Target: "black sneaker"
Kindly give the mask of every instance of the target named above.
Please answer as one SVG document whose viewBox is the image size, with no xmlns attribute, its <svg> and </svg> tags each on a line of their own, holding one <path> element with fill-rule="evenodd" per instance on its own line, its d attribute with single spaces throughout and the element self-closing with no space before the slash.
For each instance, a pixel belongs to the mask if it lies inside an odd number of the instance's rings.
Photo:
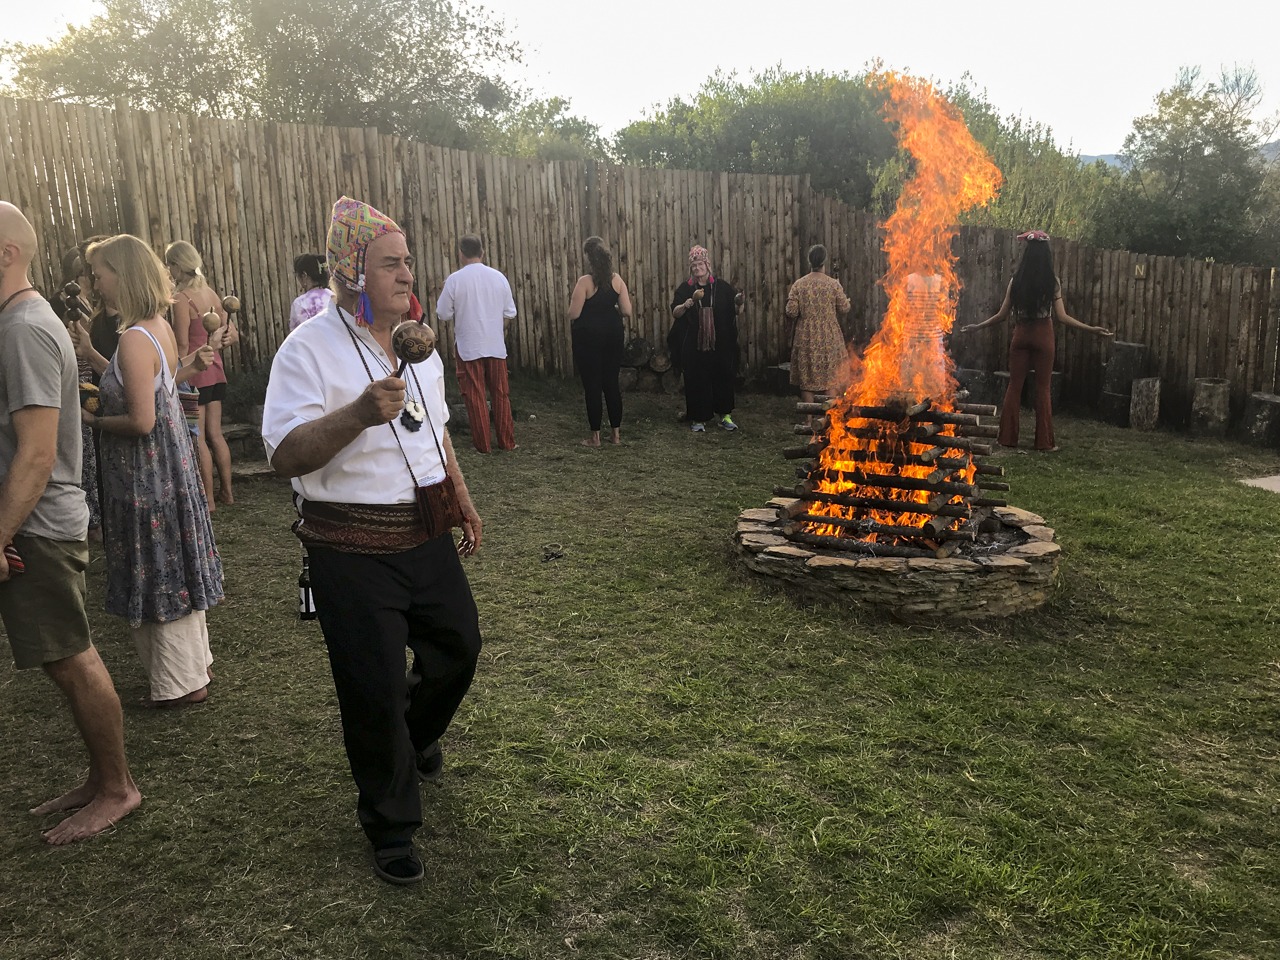
<svg viewBox="0 0 1280 960">
<path fill-rule="evenodd" d="M 443 775 L 443 758 L 442 749 L 438 740 L 433 742 L 416 755 L 416 766 L 420 782 L 439 785 Z"/>
</svg>

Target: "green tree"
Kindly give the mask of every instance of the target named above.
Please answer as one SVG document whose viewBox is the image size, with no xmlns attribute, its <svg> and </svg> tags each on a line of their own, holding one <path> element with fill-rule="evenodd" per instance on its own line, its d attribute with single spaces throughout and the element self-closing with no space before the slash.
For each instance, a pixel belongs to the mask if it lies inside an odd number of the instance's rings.
<svg viewBox="0 0 1280 960">
<path fill-rule="evenodd" d="M 840 197 L 858 209 L 870 206 L 881 167 L 895 154 L 895 141 L 881 117 L 882 94 L 868 85 L 862 75 L 790 72 L 774 68 L 753 75 L 749 83 L 719 72 L 707 80 L 690 102 L 676 97 L 654 115 L 629 124 L 618 133 L 612 145 L 621 162 L 652 166 L 760 173 L 810 174 L 813 188 Z"/>
<path fill-rule="evenodd" d="M 1196 69 L 1182 69 L 1173 85 L 1156 96 L 1154 113 L 1137 118 L 1121 152 L 1128 169 L 1108 193 L 1095 237 L 1096 242 L 1146 253 L 1216 259 L 1229 262 L 1280 263 L 1280 249 L 1276 248 L 1277 190 L 1274 176 L 1260 150 L 1267 131 L 1253 119 L 1263 94 L 1254 71 L 1238 67 L 1206 83 Z"/>
<path fill-rule="evenodd" d="M 1101 204 L 1116 175 L 1102 163 L 1081 164 L 1078 154 L 1059 148 L 1049 127 L 1017 117 L 1000 116 L 982 92 L 975 91 L 965 80 L 947 89 L 946 96 L 959 109 L 975 138 L 987 149 L 1005 179 L 999 194 L 989 205 L 969 211 L 964 217 L 965 223 L 1019 230 L 1040 229 L 1077 240 L 1093 232 Z"/>
<path fill-rule="evenodd" d="M 220 117 L 367 126 L 447 146 L 471 146 L 492 131 L 496 116 L 516 102 L 515 90 L 496 75 L 501 68 L 519 61 L 519 50 L 481 7 L 456 7 L 448 0 L 367 0 L 356 8 L 322 0 L 102 0 L 105 11 L 82 30 L 73 28 L 49 45 L 9 45 L 0 55 L 14 73 L 9 93 L 29 98 L 67 100 L 107 106 L 122 98 L 138 109 L 161 109 Z"/>
<path fill-rule="evenodd" d="M 521 100 L 495 118 L 492 131 L 486 137 L 486 148 L 502 155 L 535 157 L 545 160 L 608 160 L 607 146 L 597 125 L 569 113 L 569 102 L 563 98 L 553 97 L 545 100 Z"/>
<path fill-rule="evenodd" d="M 644 165 L 766 173 L 808 173 L 814 189 L 839 197 L 854 207 L 886 216 L 892 209 L 909 171 L 909 157 L 898 154 L 893 131 L 883 119 L 883 94 L 868 74 L 794 73 L 776 68 L 754 75 L 749 83 L 716 72 L 690 101 L 674 98 L 662 110 L 619 131 L 613 147 L 622 161 Z M 968 213 L 965 222 L 1018 229 L 1037 227 L 1077 238 L 1088 232 L 1109 175 L 1101 166 L 1081 166 L 1078 157 L 1057 147 L 1048 128 L 1019 119 L 1002 118 L 981 93 L 961 82 L 945 94 L 959 108 L 976 139 L 988 149 L 1006 179 L 1000 195 L 991 205 Z"/>
</svg>

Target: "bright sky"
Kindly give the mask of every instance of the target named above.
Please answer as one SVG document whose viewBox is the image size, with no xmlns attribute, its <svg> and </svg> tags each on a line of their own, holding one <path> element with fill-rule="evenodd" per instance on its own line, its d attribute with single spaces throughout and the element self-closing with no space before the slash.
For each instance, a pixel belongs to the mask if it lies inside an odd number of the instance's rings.
<svg viewBox="0 0 1280 960">
<path fill-rule="evenodd" d="M 1262 115 L 1280 114 L 1280 3 L 1275 0 L 1220 0 L 1210 5 L 1101 0 L 1016 5 L 950 0 L 805 5 L 781 0 L 738 0 L 720 5 L 676 0 L 614 0 L 597 4 L 552 0 L 479 0 L 525 49 L 525 67 L 514 77 L 537 94 L 570 98 L 573 111 L 611 132 L 675 96 L 689 97 L 717 67 L 742 75 L 777 64 L 792 70 L 857 71 L 876 57 L 889 67 L 947 83 L 968 73 L 999 110 L 1051 126 L 1059 143 L 1089 155 L 1117 152 L 1135 117 L 1150 111 L 1154 95 L 1172 82 L 1180 65 L 1199 65 L 1207 76 L 1235 63 L 1255 66 L 1266 92 Z M 52 0 L 23 4 L 5 13 L 4 40 L 40 41 L 60 32 L 67 23 L 84 24 L 99 8 L 95 0 Z"/>
</svg>

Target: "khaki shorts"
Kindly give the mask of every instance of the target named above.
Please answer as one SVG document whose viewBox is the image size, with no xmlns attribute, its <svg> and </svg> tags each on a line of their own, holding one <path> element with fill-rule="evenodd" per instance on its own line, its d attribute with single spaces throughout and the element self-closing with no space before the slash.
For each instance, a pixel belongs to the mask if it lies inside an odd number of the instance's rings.
<svg viewBox="0 0 1280 960">
<path fill-rule="evenodd" d="M 92 646 L 85 606 L 86 583 L 85 573 L 88 563 L 88 541 L 64 542 L 39 537 L 15 536 L 13 545 L 25 564 L 25 571 L 0 584 L 0 614 L 11 645 L 15 666 L 19 669 L 31 669 L 82 653 Z"/>
</svg>

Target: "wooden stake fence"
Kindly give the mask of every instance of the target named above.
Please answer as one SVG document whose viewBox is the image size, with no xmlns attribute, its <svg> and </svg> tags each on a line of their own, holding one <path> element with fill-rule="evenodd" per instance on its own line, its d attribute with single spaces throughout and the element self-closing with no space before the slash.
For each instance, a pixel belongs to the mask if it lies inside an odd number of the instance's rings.
<svg viewBox="0 0 1280 960">
<path fill-rule="evenodd" d="M 295 288 L 291 261 L 297 253 L 322 251 L 329 210 L 342 192 L 367 200 L 400 220 L 417 258 L 418 295 L 429 310 L 455 263 L 454 243 L 465 232 L 485 239 L 488 262 L 510 278 L 519 312 L 508 342 L 513 370 L 567 377 L 573 373 L 566 305 L 573 282 L 585 270 L 580 246 L 587 235 L 600 234 L 610 246 L 637 308 L 636 333 L 663 347 L 672 291 L 686 275 L 686 251 L 696 242 L 711 249 L 714 270 L 746 293 L 740 370 L 750 378 L 786 358 L 783 312 L 788 285 L 800 275 L 811 243 L 825 243 L 833 272 L 855 303 L 845 330 L 856 345 L 867 343 L 887 305 L 878 280 L 886 268 L 877 224 L 867 216 L 812 190 L 807 177 L 662 170 L 491 156 L 415 143 L 371 130 L 209 119 L 0 98 L 0 197 L 16 203 L 34 223 L 42 252 L 35 282 L 48 293 L 58 288 L 60 254 L 84 236 L 131 231 L 160 250 L 173 239 L 189 239 L 203 255 L 212 286 L 242 298 L 244 339 L 228 360 L 233 370 L 265 365 L 284 336 Z M 1111 326 L 1120 339 L 1148 344 L 1167 420 L 1184 422 L 1198 376 L 1231 380 L 1233 409 L 1240 410 L 1251 391 L 1280 392 L 1277 363 L 1280 298 L 1274 270 L 1140 255 L 1053 242 L 1068 311 L 1085 323 Z M 977 322 L 997 309 L 1017 257 L 1013 232 L 964 227 L 956 243 L 961 291 L 957 324 Z M 1099 393 L 1108 343 L 1072 330 L 1059 330 L 1058 362 L 1067 401 L 1090 405 Z M 1008 327 L 952 339 L 952 352 L 959 366 L 1006 370 Z M 439 344 L 451 363 L 453 331 L 444 323 Z"/>
</svg>

